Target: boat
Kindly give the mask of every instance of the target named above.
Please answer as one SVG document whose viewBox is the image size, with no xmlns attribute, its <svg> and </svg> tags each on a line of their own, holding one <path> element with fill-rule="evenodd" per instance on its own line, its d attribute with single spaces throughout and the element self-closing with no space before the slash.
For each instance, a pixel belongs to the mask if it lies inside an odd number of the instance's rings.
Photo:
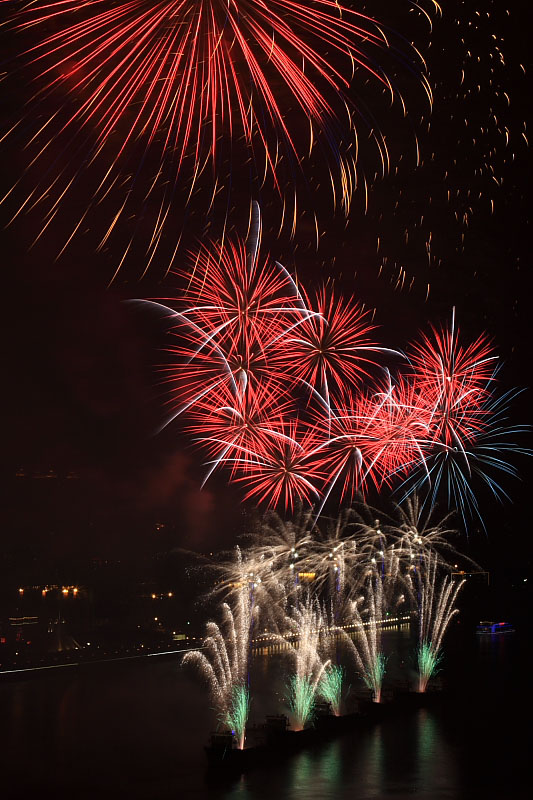
<svg viewBox="0 0 533 800">
<path fill-rule="evenodd" d="M 509 633 L 516 631 L 514 627 L 511 623 L 505 622 L 479 621 L 481 622 L 477 626 L 476 633 L 480 635 L 491 635 Z"/>
<path fill-rule="evenodd" d="M 209 744 L 204 748 L 210 770 L 218 772 L 240 773 L 252 767 L 270 762 L 274 753 L 277 758 L 286 757 L 303 749 L 341 735 L 360 726 L 379 721 L 393 707 L 392 703 L 380 704 L 368 702 L 368 707 L 362 708 L 356 712 L 338 716 L 333 715 L 329 703 L 318 703 L 315 712 L 314 724 L 302 730 L 292 730 L 288 717 L 283 714 L 267 716 L 264 724 L 252 726 L 247 729 L 245 749 L 238 749 L 236 733 L 229 729 L 212 733 Z"/>
</svg>

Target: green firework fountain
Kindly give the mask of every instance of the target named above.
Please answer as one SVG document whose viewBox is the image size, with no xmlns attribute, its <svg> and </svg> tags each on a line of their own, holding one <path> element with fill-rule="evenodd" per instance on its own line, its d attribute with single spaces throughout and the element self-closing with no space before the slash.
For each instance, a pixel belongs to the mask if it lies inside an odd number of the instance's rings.
<svg viewBox="0 0 533 800">
<path fill-rule="evenodd" d="M 315 707 L 317 688 L 316 684 L 307 678 L 298 675 L 294 675 L 290 677 L 289 686 L 288 704 L 293 720 L 295 730 L 302 730 L 309 723 L 313 716 Z"/>
<path fill-rule="evenodd" d="M 246 726 L 249 714 L 250 702 L 250 695 L 247 687 L 243 685 L 233 686 L 231 705 L 228 713 L 223 722 L 230 727 L 237 737 L 239 750 L 244 748 Z"/>
<path fill-rule="evenodd" d="M 443 638 L 452 618 L 459 611 L 454 606 L 458 595 L 465 581 L 455 581 L 451 575 L 447 574 L 443 579 L 439 581 L 439 561 L 437 555 L 433 554 L 423 559 L 417 575 L 419 600 L 419 644 L 417 650 L 418 676 L 418 692 L 426 692 L 428 682 L 442 658 L 441 647 Z"/>
<path fill-rule="evenodd" d="M 318 686 L 318 694 L 331 705 L 331 708 L 335 716 L 340 716 L 340 709 L 345 671 L 342 666 L 334 665 L 330 665 L 325 670 Z"/>
<path fill-rule="evenodd" d="M 367 579 L 364 589 L 366 597 L 363 612 L 359 605 L 359 601 L 355 601 L 352 605 L 351 613 L 356 635 L 354 641 L 350 643 L 350 649 L 358 670 L 365 684 L 373 692 L 373 701 L 377 703 L 381 702 L 381 694 L 386 665 L 386 658 L 382 650 L 381 637 L 383 622 L 386 616 L 386 607 L 383 588 L 383 583 L 376 564 L 368 572 Z"/>
<path fill-rule="evenodd" d="M 201 650 L 189 651 L 183 658 L 183 664 L 192 664 L 203 674 L 209 687 L 211 698 L 218 712 L 218 719 L 225 725 L 229 725 L 237 739 L 237 746 L 242 749 L 244 745 L 246 723 L 248 718 L 250 699 L 247 683 L 252 626 L 258 611 L 247 583 L 241 585 L 231 598 L 232 606 L 225 602 L 221 606 L 221 623 L 208 622 Z"/>
<path fill-rule="evenodd" d="M 419 646 L 417 650 L 417 659 L 419 679 L 418 684 L 418 691 L 422 693 L 425 692 L 429 679 L 434 675 L 442 659 L 442 653 L 435 649 L 432 642 L 423 641 Z"/>
<path fill-rule="evenodd" d="M 386 657 L 382 652 L 378 652 L 374 656 L 371 663 L 363 674 L 363 679 L 367 687 L 373 691 L 373 700 L 377 703 L 381 702 L 381 693 L 384 675 L 386 670 Z"/>
<path fill-rule="evenodd" d="M 289 630 L 289 638 L 285 639 L 293 664 L 292 674 L 288 683 L 287 701 L 295 730 L 302 730 L 312 717 L 319 685 L 326 670 L 330 665 L 329 659 L 324 660 L 321 653 L 321 645 L 325 628 L 325 621 L 318 604 L 309 597 L 304 602 L 292 609 L 292 615 L 286 618 L 285 623 Z"/>
</svg>

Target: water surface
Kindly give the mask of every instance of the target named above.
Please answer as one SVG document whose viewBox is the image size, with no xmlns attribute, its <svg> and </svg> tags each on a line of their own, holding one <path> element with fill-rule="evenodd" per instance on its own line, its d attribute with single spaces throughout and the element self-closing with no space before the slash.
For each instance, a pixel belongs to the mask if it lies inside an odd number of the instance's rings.
<svg viewBox="0 0 533 800">
<path fill-rule="evenodd" d="M 518 798 L 530 796 L 524 781 L 527 735 L 520 733 L 520 722 L 528 723 L 524 692 L 528 688 L 527 661 L 523 656 L 524 644 L 519 634 L 483 638 L 456 635 L 447 644 L 444 674 L 447 683 L 446 702 L 439 706 L 406 713 L 250 772 L 232 781 L 212 781 L 206 773 L 203 745 L 214 722 L 206 690 L 192 674 L 179 668 L 177 660 L 150 658 L 134 663 L 60 670 L 39 678 L 0 681 L 0 720 L 4 730 L 2 786 L 3 797 L 24 798 L 52 791 L 56 797 L 89 798 L 195 798 L 297 800 L 401 800 L 414 797 L 424 800 L 445 800 L 459 798 Z M 279 657 L 257 656 L 254 663 L 255 711 L 258 719 L 268 710 L 281 710 L 283 692 Z M 386 646 L 391 653 L 390 672 L 405 666 L 410 642 L 404 631 L 385 633 Z"/>
</svg>

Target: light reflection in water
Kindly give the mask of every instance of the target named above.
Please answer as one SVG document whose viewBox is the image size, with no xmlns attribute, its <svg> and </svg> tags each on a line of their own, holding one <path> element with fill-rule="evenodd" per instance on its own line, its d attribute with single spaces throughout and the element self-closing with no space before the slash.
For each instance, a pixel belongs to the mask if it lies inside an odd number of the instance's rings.
<svg viewBox="0 0 533 800">
<path fill-rule="evenodd" d="M 414 796 L 419 800 L 451 800 L 460 796 L 461 790 L 453 754 L 438 720 L 430 711 L 423 709 L 410 715 L 402 716 L 355 731 L 349 735 L 295 755 L 286 761 L 272 766 L 272 770 L 256 770 L 243 777 L 223 794 L 224 800 L 254 800 L 281 797 L 285 800 L 380 800 L 389 797 L 399 800 Z"/>
<path fill-rule="evenodd" d="M 417 782 L 420 789 L 437 794 L 443 787 L 455 785 L 457 780 L 457 772 L 453 755 L 441 729 L 433 715 L 425 709 L 421 709 L 417 716 L 418 739 L 417 754 Z"/>
<path fill-rule="evenodd" d="M 480 797 L 522 797 L 511 788 L 521 779 L 516 742 L 510 734 L 512 717 L 519 705 L 519 691 L 529 678 L 523 674 L 530 664 L 519 648 L 518 636 L 480 642 L 473 636 L 447 649 L 444 670 L 454 686 L 449 702 L 433 710 L 407 711 L 379 724 L 359 726 L 349 734 L 284 759 L 273 757 L 272 762 L 239 778 L 207 785 L 203 747 L 217 719 L 207 703 L 205 689 L 174 660 L 144 662 L 126 667 L 94 668 L 33 680 L 0 682 L 0 716 L 9 733 L 3 766 L 3 796 L 36 797 L 46 789 L 57 789 L 56 796 L 71 796 L 81 800 L 109 800 L 127 796 L 129 800 L 303 800 L 452 800 Z M 255 661 L 253 716 L 259 722 L 274 709 L 283 710 L 284 654 L 274 657 L 257 654 Z M 412 645 L 406 632 L 399 630 L 385 633 L 389 680 L 404 672 Z M 479 768 L 490 763 L 491 771 Z"/>
</svg>

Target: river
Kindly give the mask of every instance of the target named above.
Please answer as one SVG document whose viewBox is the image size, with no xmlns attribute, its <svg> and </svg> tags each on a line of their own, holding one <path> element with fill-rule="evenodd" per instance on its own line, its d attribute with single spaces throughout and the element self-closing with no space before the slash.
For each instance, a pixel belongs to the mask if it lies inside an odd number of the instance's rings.
<svg viewBox="0 0 533 800">
<path fill-rule="evenodd" d="M 528 675 L 524 641 L 519 633 L 481 638 L 470 632 L 456 630 L 449 636 L 443 673 L 446 685 L 446 702 L 436 708 L 416 710 L 390 719 L 252 771 L 234 780 L 214 781 L 207 776 L 203 750 L 213 719 L 207 692 L 195 675 L 181 668 L 176 658 L 149 658 L 126 664 L 95 665 L 54 671 L 38 678 L 0 680 L 0 720 L 6 736 L 2 747 L 1 788 L 3 798 L 22 798 L 47 796 L 84 798 L 175 798 L 179 800 L 213 797 L 222 800 L 330 800 L 402 800 L 415 797 L 424 800 L 466 798 L 519 798 L 529 796 L 524 780 L 527 734 L 520 734 L 519 723 L 529 719 L 523 704 Z M 255 711 L 258 720 L 265 711 L 281 711 L 280 657 L 258 654 L 254 657 Z M 391 672 L 398 668 L 409 650 L 408 632 L 386 631 L 383 638 L 390 653 Z"/>
</svg>

